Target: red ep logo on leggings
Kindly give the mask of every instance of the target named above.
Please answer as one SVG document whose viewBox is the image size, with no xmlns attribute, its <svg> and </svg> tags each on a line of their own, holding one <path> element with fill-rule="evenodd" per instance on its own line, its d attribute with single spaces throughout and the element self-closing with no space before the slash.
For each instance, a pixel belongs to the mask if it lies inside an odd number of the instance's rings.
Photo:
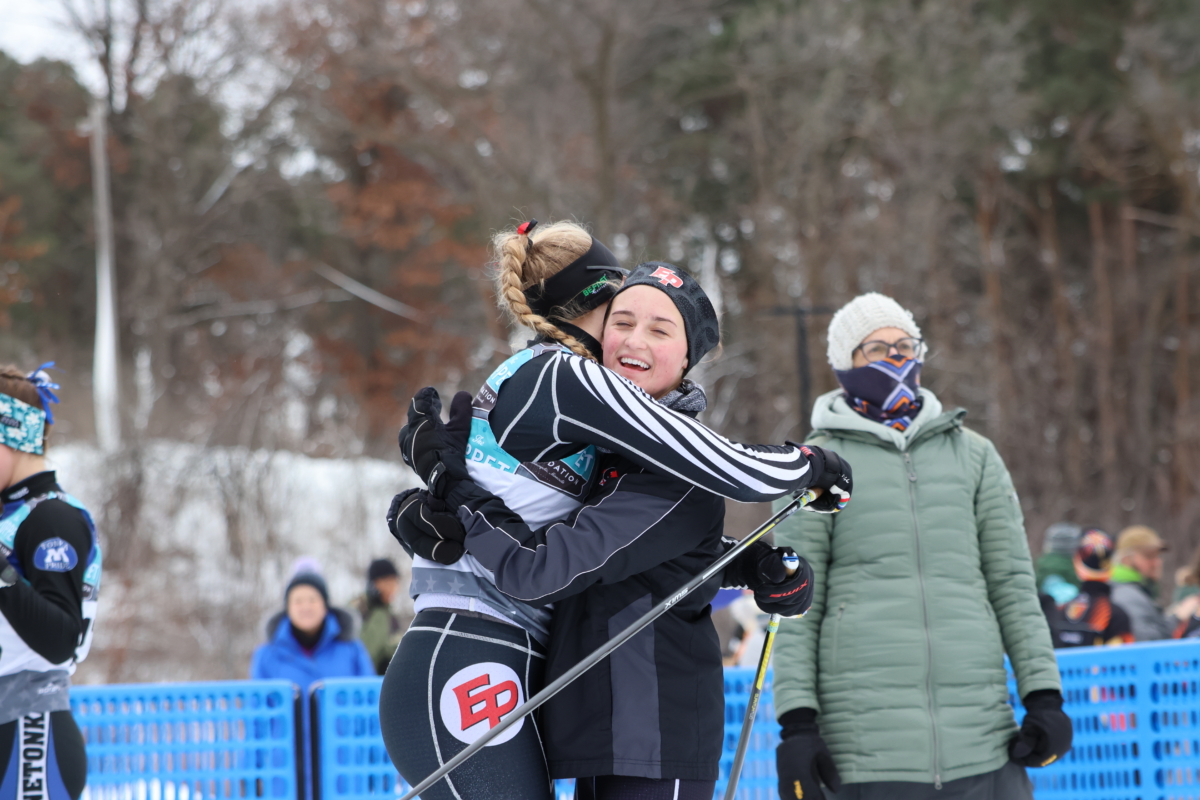
<svg viewBox="0 0 1200 800">
<path fill-rule="evenodd" d="M 500 723 L 505 716 L 517 708 L 524 700 L 520 679 L 514 670 L 507 666 L 496 662 L 482 662 L 463 669 L 454 674 L 442 687 L 439 706 L 443 726 L 459 741 L 469 744 Z M 493 740 L 488 746 L 504 743 L 515 737 L 525 723 L 523 718 Z"/>
</svg>

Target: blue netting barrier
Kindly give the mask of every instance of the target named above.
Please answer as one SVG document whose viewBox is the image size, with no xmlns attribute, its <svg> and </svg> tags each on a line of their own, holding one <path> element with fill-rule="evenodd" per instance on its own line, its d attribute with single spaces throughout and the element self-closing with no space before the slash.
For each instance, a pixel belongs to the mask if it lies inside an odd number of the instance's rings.
<svg viewBox="0 0 1200 800">
<path fill-rule="evenodd" d="M 772 673 L 768 671 L 765 681 L 741 774 L 737 784 L 736 800 L 778 800 L 775 760 L 775 748 L 779 741 L 780 726 L 776 721 L 773 704 Z M 752 668 L 726 668 L 725 673 L 725 713 L 723 751 L 719 767 L 720 771 L 715 797 L 723 799 L 733 759 L 741 733 L 750 693 L 752 689 L 756 670 Z"/>
<path fill-rule="evenodd" d="M 409 789 L 393 766 L 388 756 L 380 733 L 378 703 L 382 678 L 344 678 L 325 680 L 314 685 L 311 691 L 311 717 L 314 764 L 312 779 L 314 800 L 340 800 L 397 797 Z"/>
<path fill-rule="evenodd" d="M 1112 648 L 1082 648 L 1057 652 L 1063 683 L 1064 707 L 1074 723 L 1074 748 L 1061 762 L 1029 771 L 1038 800 L 1200 800 L 1200 641 L 1145 643 Z M 1014 701 L 1018 720 L 1024 713 L 1015 699 L 1015 684 L 1010 678 L 1010 699 Z"/>
<path fill-rule="evenodd" d="M 90 800 L 213 800 L 258 798 L 288 800 L 298 797 L 296 718 L 298 689 L 284 680 L 146 685 L 78 686 L 71 688 L 71 708 L 87 746 L 88 782 L 84 797 Z"/>
<path fill-rule="evenodd" d="M 394 800 L 409 789 L 390 764 L 380 733 L 378 714 L 379 678 L 332 679 L 314 687 L 310 700 L 313 763 L 310 795 L 297 775 L 297 752 L 305 752 L 295 687 L 285 682 L 237 682 L 73 688 L 72 707 L 88 746 L 89 800 L 230 800 L 237 798 L 340 800 Z M 1200 800 L 1200 642 L 1189 641 L 1058 651 L 1066 709 L 1075 724 L 1075 747 L 1061 762 L 1029 772 L 1038 800 Z M 738 800 L 776 800 L 774 752 L 778 733 L 769 674 L 738 788 Z M 725 739 L 716 798 L 722 798 L 753 679 L 753 669 L 728 669 L 725 674 Z M 572 782 L 558 782 L 558 800 L 571 800 Z M 1023 714 L 1010 676 L 1010 693 L 1019 720 Z"/>
</svg>

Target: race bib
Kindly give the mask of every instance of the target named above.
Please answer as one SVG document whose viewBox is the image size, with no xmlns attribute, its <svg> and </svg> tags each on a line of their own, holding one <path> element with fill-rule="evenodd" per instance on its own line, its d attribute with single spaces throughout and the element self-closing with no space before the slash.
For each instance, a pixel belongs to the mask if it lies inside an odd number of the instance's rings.
<svg viewBox="0 0 1200 800">
<path fill-rule="evenodd" d="M 496 662 L 482 662 L 458 671 L 443 686 L 440 697 L 440 712 L 443 725 L 459 741 L 469 745 L 497 725 L 509 714 L 524 702 L 520 678 L 512 668 Z M 522 718 L 487 745 L 499 745 L 512 739 L 520 732 L 525 720 Z"/>
</svg>

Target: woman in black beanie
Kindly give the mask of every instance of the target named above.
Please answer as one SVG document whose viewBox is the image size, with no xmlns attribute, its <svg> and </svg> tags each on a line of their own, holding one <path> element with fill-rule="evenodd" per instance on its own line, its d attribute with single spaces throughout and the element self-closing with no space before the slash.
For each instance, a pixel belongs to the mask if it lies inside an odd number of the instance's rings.
<svg viewBox="0 0 1200 800">
<path fill-rule="evenodd" d="M 342 609 L 330 607 L 326 582 L 318 572 L 303 569 L 292 577 L 285 591 L 285 610 L 272 617 L 267 627 L 269 640 L 255 650 L 250 667 L 250 678 L 255 679 L 288 679 L 305 691 L 311 683 L 324 678 L 366 676 L 375 675 L 375 669 L 362 642 L 353 636 L 353 622 L 349 614 Z"/>
</svg>

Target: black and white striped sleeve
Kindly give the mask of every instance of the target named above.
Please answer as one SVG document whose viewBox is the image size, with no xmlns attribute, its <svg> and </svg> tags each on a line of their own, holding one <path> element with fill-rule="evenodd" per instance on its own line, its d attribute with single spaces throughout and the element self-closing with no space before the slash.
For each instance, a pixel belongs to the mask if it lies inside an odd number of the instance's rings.
<svg viewBox="0 0 1200 800">
<path fill-rule="evenodd" d="M 553 435 L 557 443 L 593 444 L 620 454 L 657 473 L 673 476 L 713 493 L 742 502 L 764 502 L 807 487 L 815 480 L 806 457 L 797 446 L 746 445 L 732 442 L 693 419 L 662 406 L 636 385 L 593 361 L 563 354 L 552 363 L 551 389 L 554 413 Z"/>
</svg>

